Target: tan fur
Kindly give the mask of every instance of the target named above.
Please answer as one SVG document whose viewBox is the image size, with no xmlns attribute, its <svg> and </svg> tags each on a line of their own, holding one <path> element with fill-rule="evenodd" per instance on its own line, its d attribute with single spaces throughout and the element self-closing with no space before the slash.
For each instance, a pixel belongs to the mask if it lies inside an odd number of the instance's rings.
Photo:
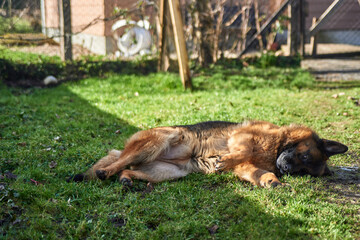
<svg viewBox="0 0 360 240">
<path fill-rule="evenodd" d="M 102 158 L 94 165 L 89 169 L 87 170 L 85 174 L 89 179 L 93 179 L 97 178 L 96 175 L 95 171 L 99 169 L 104 168 L 110 165 L 118 160 L 121 154 L 121 151 L 117 150 L 111 150 L 108 154 L 108 155 Z"/>
</svg>

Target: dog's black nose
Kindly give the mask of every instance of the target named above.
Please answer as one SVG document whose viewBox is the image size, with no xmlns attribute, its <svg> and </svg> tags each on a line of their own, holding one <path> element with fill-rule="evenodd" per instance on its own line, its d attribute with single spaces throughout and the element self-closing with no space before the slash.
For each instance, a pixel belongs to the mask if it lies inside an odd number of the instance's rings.
<svg viewBox="0 0 360 240">
<path fill-rule="evenodd" d="M 282 165 L 284 166 L 282 167 L 284 171 L 289 172 L 291 172 L 292 168 L 293 167 L 289 164 L 284 164 L 286 165 Z"/>
</svg>

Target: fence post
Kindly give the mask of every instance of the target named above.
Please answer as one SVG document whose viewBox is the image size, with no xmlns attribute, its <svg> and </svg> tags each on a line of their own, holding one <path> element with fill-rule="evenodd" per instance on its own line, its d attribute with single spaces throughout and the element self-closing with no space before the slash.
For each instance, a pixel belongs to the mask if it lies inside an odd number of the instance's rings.
<svg viewBox="0 0 360 240">
<path fill-rule="evenodd" d="M 301 55 L 304 56 L 305 56 L 305 33 L 306 35 L 305 26 L 305 19 L 307 14 L 305 10 L 305 0 L 300 0 L 300 7 L 299 11 L 300 17 L 300 47 Z"/>
<path fill-rule="evenodd" d="M 45 13 L 46 15 L 45 8 L 45 4 L 44 0 L 40 0 L 41 17 L 41 19 L 42 33 L 45 35 L 47 35 L 46 28 L 46 24 Z"/>
<path fill-rule="evenodd" d="M 289 55 L 292 56 L 296 55 L 298 52 L 299 47 L 300 43 L 299 38 L 300 32 L 300 28 L 299 13 L 300 13 L 299 9 L 300 3 L 299 5 L 299 0 L 292 0 L 290 5 L 289 5 L 290 25 L 289 23 L 288 34 L 288 43 Z"/>
<path fill-rule="evenodd" d="M 173 26 L 174 37 L 176 49 L 179 65 L 179 70 L 182 82 L 185 89 L 187 88 L 192 89 L 192 85 L 189 68 L 188 63 L 188 58 L 184 36 L 183 27 L 181 16 L 180 8 L 179 4 L 179 0 L 168 0 L 168 3 L 170 11 L 171 19 Z"/>
<path fill-rule="evenodd" d="M 10 18 L 12 17 L 12 0 L 8 0 L 7 5 L 7 11 L 6 16 Z"/>
<path fill-rule="evenodd" d="M 72 43 L 71 36 L 72 38 L 71 25 L 71 11 L 70 0 L 59 0 L 59 13 L 60 37 L 61 60 L 72 60 Z"/>
<path fill-rule="evenodd" d="M 160 0 L 159 3 L 160 7 L 159 14 L 159 21 L 160 25 L 159 29 L 158 48 L 159 52 L 158 67 L 158 71 L 166 71 L 169 67 L 169 60 L 168 53 L 166 45 L 166 38 L 169 37 L 167 33 L 168 25 L 167 19 L 168 11 L 168 4 L 166 0 Z"/>
</svg>

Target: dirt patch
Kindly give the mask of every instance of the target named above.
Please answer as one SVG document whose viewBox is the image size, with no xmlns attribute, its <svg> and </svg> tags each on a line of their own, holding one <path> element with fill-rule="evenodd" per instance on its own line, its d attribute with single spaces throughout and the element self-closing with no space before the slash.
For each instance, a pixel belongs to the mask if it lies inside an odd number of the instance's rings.
<svg viewBox="0 0 360 240">
<path fill-rule="evenodd" d="M 50 44 L 46 44 L 35 46 L 17 46 L 9 47 L 10 50 L 25 52 L 30 53 L 41 54 L 51 56 L 59 56 L 60 58 L 60 46 L 58 45 Z M 79 45 L 73 44 L 73 57 L 74 59 L 78 59 L 82 57 L 83 56 L 94 55 L 92 52 L 87 49 Z"/>
<path fill-rule="evenodd" d="M 360 58 L 350 58 L 348 59 L 306 59 L 301 62 L 301 67 L 311 72 L 315 77 L 319 81 L 325 81 L 329 82 L 336 81 L 360 81 Z"/>
</svg>

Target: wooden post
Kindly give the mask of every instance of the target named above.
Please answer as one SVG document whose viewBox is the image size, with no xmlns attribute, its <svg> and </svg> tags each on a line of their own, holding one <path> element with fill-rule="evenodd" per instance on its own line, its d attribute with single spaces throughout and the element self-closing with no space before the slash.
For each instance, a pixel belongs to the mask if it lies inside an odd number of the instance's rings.
<svg viewBox="0 0 360 240">
<path fill-rule="evenodd" d="M 59 0 L 59 15 L 60 35 L 61 33 L 60 39 L 60 43 L 61 59 L 64 60 L 72 60 L 72 43 L 71 36 L 72 38 L 71 29 L 71 13 L 70 0 Z"/>
<path fill-rule="evenodd" d="M 289 10 L 290 22 L 288 29 L 288 38 L 287 43 L 288 47 L 289 55 L 292 56 L 296 55 L 298 52 L 300 43 L 299 36 L 300 29 L 299 18 L 299 0 L 293 0 L 289 6 Z"/>
<path fill-rule="evenodd" d="M 305 22 L 306 14 L 307 16 L 305 9 L 305 0 L 300 0 L 299 12 L 300 18 L 300 47 L 301 55 L 304 56 L 305 56 Z"/>
<path fill-rule="evenodd" d="M 184 37 L 183 26 L 182 22 L 180 9 L 179 4 L 179 0 L 168 0 L 168 2 L 173 28 L 175 43 L 177 54 L 179 65 L 179 70 L 182 82 L 185 89 L 188 88 L 192 89 L 192 84 L 190 76 L 190 73 L 188 65 L 188 58 L 185 41 Z"/>
<path fill-rule="evenodd" d="M 158 48 L 159 52 L 158 67 L 158 71 L 167 71 L 168 68 L 170 64 L 169 63 L 169 58 L 167 49 L 166 44 L 167 34 L 168 24 L 167 20 L 168 12 L 168 5 L 166 0 L 160 0 L 159 5 L 160 5 L 159 14 L 159 25 L 160 23 L 159 31 Z"/>
<path fill-rule="evenodd" d="M 259 14 L 260 10 L 259 9 L 259 0 L 255 0 L 254 3 L 255 19 L 256 29 L 258 33 L 259 31 L 260 33 L 261 29 Z M 263 40 L 261 34 L 260 35 L 259 33 L 258 38 L 259 43 L 260 51 L 263 51 L 264 47 L 263 44 Z"/>
<path fill-rule="evenodd" d="M 219 45 L 219 38 L 222 31 L 222 25 L 224 13 L 224 6 L 222 2 L 218 1 L 217 6 L 216 4 L 216 9 L 219 9 L 219 14 L 216 23 L 213 46 L 213 62 L 216 63 L 218 59 Z"/>
<path fill-rule="evenodd" d="M 317 37 L 316 35 L 318 34 L 315 34 L 311 36 L 310 41 L 310 47 L 311 55 L 314 56 L 316 55 L 317 49 Z M 313 17 L 312 24 L 312 26 L 316 26 L 315 25 L 317 21 L 316 17 Z"/>
<path fill-rule="evenodd" d="M 248 28 L 249 14 L 250 10 L 248 5 L 242 7 L 242 15 L 241 24 L 242 42 L 241 49 L 243 52 L 247 45 Z"/>
</svg>

